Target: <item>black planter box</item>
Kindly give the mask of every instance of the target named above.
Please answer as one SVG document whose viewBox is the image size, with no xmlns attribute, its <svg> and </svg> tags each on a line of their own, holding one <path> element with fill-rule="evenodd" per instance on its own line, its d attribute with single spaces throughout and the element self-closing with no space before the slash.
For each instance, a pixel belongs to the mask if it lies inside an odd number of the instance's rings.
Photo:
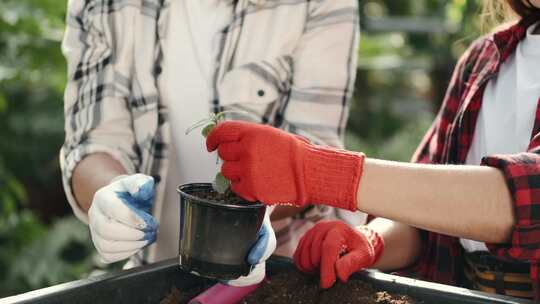
<svg viewBox="0 0 540 304">
<path fill-rule="evenodd" d="M 8 298 L 0 299 L 0 304 L 25 303 L 97 303 L 101 304 L 114 303 L 158 303 L 170 290 L 172 286 L 176 286 L 179 290 L 187 290 L 202 284 L 211 284 L 212 281 L 191 275 L 180 270 L 177 258 L 121 272 L 67 283 L 26 293 Z M 392 292 L 408 295 L 425 303 L 447 304 L 464 303 L 534 303 L 530 301 L 475 291 L 396 276 L 373 271 L 364 271 L 350 278 L 368 282 L 381 289 Z M 291 267 L 294 267 L 288 259 L 274 257 L 266 264 L 269 275 Z"/>
</svg>

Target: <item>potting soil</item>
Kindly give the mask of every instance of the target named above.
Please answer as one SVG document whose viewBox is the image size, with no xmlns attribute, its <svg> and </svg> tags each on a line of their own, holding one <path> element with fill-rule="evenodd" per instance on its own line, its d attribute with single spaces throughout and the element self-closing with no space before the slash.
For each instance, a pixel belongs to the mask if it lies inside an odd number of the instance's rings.
<svg viewBox="0 0 540 304">
<path fill-rule="evenodd" d="M 200 191 L 194 192 L 189 193 L 202 199 L 213 201 L 221 204 L 244 205 L 250 204 L 251 203 L 244 200 L 232 192 L 228 190 L 225 194 L 221 194 L 213 190 L 204 190 Z"/>
<path fill-rule="evenodd" d="M 289 270 L 273 276 L 253 293 L 243 300 L 240 304 L 323 304 L 327 303 L 360 304 L 421 304 L 421 302 L 414 300 L 408 296 L 394 295 L 384 291 L 377 290 L 367 283 L 360 281 L 351 280 L 347 284 L 337 283 L 331 288 L 327 290 L 323 290 L 319 288 L 319 284 L 318 277 L 305 275 L 294 270 Z M 170 293 L 159 304 L 181 304 L 188 303 L 193 298 L 209 287 L 197 288 L 188 292 L 183 292 L 173 287 Z"/>
<path fill-rule="evenodd" d="M 211 284 L 203 284 L 190 289 L 187 291 L 179 290 L 177 287 L 173 286 L 168 294 L 161 300 L 159 304 L 187 304 L 190 300 L 194 298 L 212 286 Z"/>
<path fill-rule="evenodd" d="M 351 280 L 346 284 L 341 283 L 337 283 L 331 288 L 327 290 L 319 289 L 319 277 L 305 275 L 294 270 L 290 270 L 274 276 L 254 293 L 248 296 L 241 304 L 259 304 L 274 303 L 279 304 L 283 303 L 294 304 L 322 304 L 329 303 L 333 304 L 337 303 L 350 304 L 421 304 L 407 296 L 397 295 L 393 295 L 387 292 L 378 290 L 374 288 L 369 284 L 361 281 Z"/>
</svg>

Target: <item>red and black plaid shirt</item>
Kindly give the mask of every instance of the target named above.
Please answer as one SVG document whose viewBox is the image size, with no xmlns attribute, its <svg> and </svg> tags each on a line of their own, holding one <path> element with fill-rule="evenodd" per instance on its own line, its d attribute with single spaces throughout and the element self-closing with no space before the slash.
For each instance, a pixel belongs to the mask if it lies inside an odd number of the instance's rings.
<svg viewBox="0 0 540 304">
<path fill-rule="evenodd" d="M 417 150 L 413 158 L 413 162 L 439 164 L 464 164 L 473 139 L 477 119 L 482 103 L 484 90 L 488 81 L 497 75 L 501 66 L 515 51 L 518 45 L 526 35 L 526 29 L 535 21 L 525 19 L 508 28 L 476 41 L 462 57 L 456 67 L 444 101 L 436 119 Z M 521 153 L 509 155 L 493 155 L 483 158 L 482 165 L 499 168 L 504 175 L 514 203 L 517 222 L 512 234 L 511 244 L 487 244 L 491 253 L 501 259 L 531 263 L 531 276 L 534 282 L 538 282 L 538 263 L 540 259 L 540 109 L 537 108 L 534 126 L 528 150 Z M 424 232 L 425 240 L 420 260 L 412 269 L 416 276 L 433 281 L 448 284 L 459 284 L 463 274 L 462 251 L 458 238 L 430 232 Z"/>
</svg>

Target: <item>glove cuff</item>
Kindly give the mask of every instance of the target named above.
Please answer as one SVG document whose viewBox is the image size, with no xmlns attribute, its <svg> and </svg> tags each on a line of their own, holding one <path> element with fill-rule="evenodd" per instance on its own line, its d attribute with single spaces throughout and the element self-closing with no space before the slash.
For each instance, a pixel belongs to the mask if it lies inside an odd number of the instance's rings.
<svg viewBox="0 0 540 304">
<path fill-rule="evenodd" d="M 352 211 L 357 211 L 357 194 L 365 157 L 364 153 L 358 153 L 335 149 L 326 147 L 307 145 L 304 161 L 305 189 L 308 198 L 306 203 L 323 204 Z"/>
</svg>

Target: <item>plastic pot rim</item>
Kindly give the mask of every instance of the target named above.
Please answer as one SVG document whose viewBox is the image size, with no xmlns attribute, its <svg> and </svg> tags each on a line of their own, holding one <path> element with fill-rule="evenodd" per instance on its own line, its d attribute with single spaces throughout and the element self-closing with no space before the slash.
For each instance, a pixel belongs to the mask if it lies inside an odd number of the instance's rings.
<svg viewBox="0 0 540 304">
<path fill-rule="evenodd" d="M 212 189 L 212 184 L 208 183 L 188 183 L 177 186 L 177 191 L 179 195 L 190 199 L 193 204 L 198 204 L 221 209 L 242 210 L 250 210 L 263 208 L 266 206 L 260 202 L 250 203 L 250 202 L 244 205 L 231 204 L 218 202 L 207 199 L 202 198 L 192 194 L 188 193 L 189 188 L 208 188 Z"/>
</svg>

